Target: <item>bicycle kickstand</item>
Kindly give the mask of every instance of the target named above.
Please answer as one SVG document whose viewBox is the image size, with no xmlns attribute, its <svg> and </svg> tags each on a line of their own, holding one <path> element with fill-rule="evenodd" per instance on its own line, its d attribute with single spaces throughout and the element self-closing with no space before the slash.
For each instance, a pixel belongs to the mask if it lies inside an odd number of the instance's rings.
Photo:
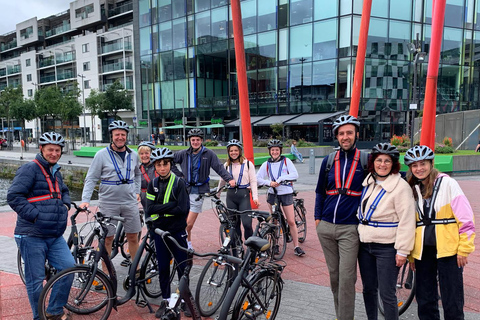
<svg viewBox="0 0 480 320">
<path fill-rule="evenodd" d="M 154 313 L 155 312 L 148 301 L 145 295 L 143 288 L 139 287 L 136 296 L 136 302 L 135 300 L 136 305 L 137 305 L 142 308 L 148 307 L 150 313 Z M 140 296 L 141 294 L 141 298 Z"/>
</svg>

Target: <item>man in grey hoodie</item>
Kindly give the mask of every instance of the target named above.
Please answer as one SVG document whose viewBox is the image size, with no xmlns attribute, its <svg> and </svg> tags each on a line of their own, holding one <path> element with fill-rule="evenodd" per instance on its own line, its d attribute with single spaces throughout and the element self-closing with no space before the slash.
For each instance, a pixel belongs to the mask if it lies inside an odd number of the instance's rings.
<svg viewBox="0 0 480 320">
<path fill-rule="evenodd" d="M 112 142 L 108 147 L 97 152 L 87 173 L 83 190 L 81 207 L 88 207 L 90 202 L 93 191 L 96 184 L 100 179 L 99 194 L 99 210 L 104 214 L 108 216 L 118 215 L 125 218 L 124 227 L 132 259 L 136 254 L 139 245 L 138 240 L 138 234 L 141 230 L 141 224 L 139 215 L 138 204 L 140 200 L 141 174 L 139 167 L 138 154 L 126 146 L 127 136 L 129 129 L 127 124 L 124 121 L 116 120 L 109 124 L 109 130 Z M 111 253 L 112 245 L 116 228 L 110 227 L 105 243 L 106 248 L 109 254 Z"/>
</svg>

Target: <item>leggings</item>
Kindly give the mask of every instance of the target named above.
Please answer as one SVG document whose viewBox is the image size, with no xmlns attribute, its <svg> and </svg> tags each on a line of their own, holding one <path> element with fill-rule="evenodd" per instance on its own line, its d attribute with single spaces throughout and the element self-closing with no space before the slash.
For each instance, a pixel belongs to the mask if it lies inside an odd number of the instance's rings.
<svg viewBox="0 0 480 320">
<path fill-rule="evenodd" d="M 250 197 L 250 188 L 245 188 L 243 189 L 228 189 L 227 192 L 226 202 L 227 208 L 236 210 L 240 211 L 247 210 L 251 210 Z M 240 215 L 241 221 L 243 225 L 244 231 L 244 240 L 248 239 L 253 234 L 252 223 L 252 218 L 245 214 Z M 241 232 L 240 223 L 239 219 L 237 219 L 236 228 L 237 235 L 241 238 L 242 234 Z"/>
</svg>

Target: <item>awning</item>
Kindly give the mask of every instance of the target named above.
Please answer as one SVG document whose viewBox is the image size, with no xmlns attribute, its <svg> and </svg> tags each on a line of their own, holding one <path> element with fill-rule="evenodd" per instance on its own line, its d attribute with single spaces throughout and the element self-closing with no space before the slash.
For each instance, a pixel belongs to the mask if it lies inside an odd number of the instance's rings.
<svg viewBox="0 0 480 320">
<path fill-rule="evenodd" d="M 297 115 L 273 115 L 260 121 L 255 123 L 254 126 L 269 126 L 273 124 L 280 123 L 284 124 L 286 122 L 290 120 L 299 116 L 299 114 L 295 114 Z"/>
<path fill-rule="evenodd" d="M 205 125 L 198 127 L 201 128 L 223 128 L 226 126 L 223 124 L 211 124 L 209 125 Z"/>
<path fill-rule="evenodd" d="M 163 130 L 172 129 L 183 129 L 183 125 L 175 125 L 173 126 L 163 127 Z M 190 128 L 194 128 L 194 127 L 186 125 L 185 128 L 190 129 Z"/>
<path fill-rule="evenodd" d="M 284 121 L 284 125 L 306 125 L 317 124 L 321 121 L 330 118 L 336 117 L 346 112 L 347 111 L 338 111 L 340 112 L 330 113 L 308 114 L 303 114 L 298 117 L 289 120 L 285 122 Z"/>
<path fill-rule="evenodd" d="M 225 124 L 225 127 L 239 127 L 240 125 L 240 119 L 237 119 L 229 123 Z M 254 124 L 259 121 L 269 116 L 251 116 L 251 124 Z"/>
</svg>

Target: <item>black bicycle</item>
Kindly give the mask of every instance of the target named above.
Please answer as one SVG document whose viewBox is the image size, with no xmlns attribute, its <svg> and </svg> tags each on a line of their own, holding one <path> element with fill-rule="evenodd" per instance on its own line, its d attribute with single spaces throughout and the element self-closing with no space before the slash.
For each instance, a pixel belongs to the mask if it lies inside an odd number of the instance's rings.
<svg viewBox="0 0 480 320">
<path fill-rule="evenodd" d="M 402 315 L 409 307 L 414 299 L 416 283 L 415 280 L 415 273 L 410 268 L 408 260 L 400 269 L 397 278 L 396 289 L 397 303 L 399 315 Z M 381 313 L 384 314 L 384 309 L 383 302 L 380 296 L 380 293 L 378 293 L 378 306 Z"/>
<path fill-rule="evenodd" d="M 127 302 L 136 295 L 135 303 L 142 307 L 148 307 L 153 314 L 153 310 L 145 296 L 156 297 L 162 295 L 160 290 L 154 292 L 149 289 L 151 284 L 155 284 L 155 288 L 159 286 L 158 271 L 156 264 L 155 250 L 151 244 L 151 233 L 147 232 L 142 241 L 129 269 L 127 291 L 124 297 L 117 297 L 117 277 L 115 269 L 105 247 L 105 239 L 108 232 L 107 228 L 112 220 L 123 221 L 122 217 L 106 217 L 98 211 L 95 215 L 98 226 L 93 229 L 99 240 L 99 245 L 97 249 L 91 252 L 93 258 L 87 259 L 88 263 L 63 270 L 51 278 L 44 287 L 39 300 L 39 314 L 42 319 L 46 319 L 46 310 L 53 287 L 60 281 L 66 277 L 73 277 L 73 281 L 65 308 L 73 313 L 82 315 L 82 318 L 87 318 L 104 320 L 108 318 L 112 309 Z M 108 275 L 99 267 L 101 259 L 105 264 Z M 136 268 L 140 263 L 144 250 L 146 253 L 138 273 Z M 151 223 L 147 223 L 147 228 L 151 231 Z M 97 290 L 100 285 L 103 290 Z"/>
</svg>

